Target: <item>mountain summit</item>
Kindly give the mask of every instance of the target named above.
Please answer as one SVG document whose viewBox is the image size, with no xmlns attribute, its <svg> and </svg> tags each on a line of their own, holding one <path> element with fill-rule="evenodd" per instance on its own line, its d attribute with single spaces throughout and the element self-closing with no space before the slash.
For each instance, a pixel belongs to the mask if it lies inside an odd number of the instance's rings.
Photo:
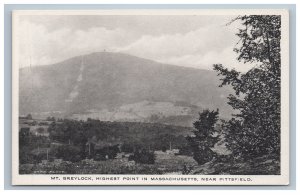
<svg viewBox="0 0 300 195">
<path fill-rule="evenodd" d="M 103 120 L 142 120 L 160 119 L 173 116 L 186 115 L 192 115 L 196 116 L 201 109 L 208 108 L 213 109 L 220 108 L 221 117 L 228 117 L 231 112 L 230 108 L 226 103 L 229 90 L 225 88 L 219 88 L 220 81 L 215 72 L 211 71 L 164 64 L 149 60 L 121 53 L 99 52 L 75 57 L 53 65 L 29 67 L 19 69 L 20 75 L 20 114 L 25 114 L 30 113 L 38 115 L 44 113 L 54 113 L 68 117 L 96 116 Z"/>
</svg>

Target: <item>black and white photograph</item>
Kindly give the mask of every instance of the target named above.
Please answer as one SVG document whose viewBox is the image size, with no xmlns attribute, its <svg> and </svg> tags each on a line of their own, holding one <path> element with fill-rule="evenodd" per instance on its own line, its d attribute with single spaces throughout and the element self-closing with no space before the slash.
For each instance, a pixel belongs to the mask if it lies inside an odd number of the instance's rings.
<svg viewBox="0 0 300 195">
<path fill-rule="evenodd" d="M 13 13 L 13 164 L 13 184 L 18 185 L 288 185 L 289 179 L 289 83 L 288 11 L 284 10 L 99 10 L 61 11 L 45 10 L 41 11 L 19 10 Z"/>
</svg>

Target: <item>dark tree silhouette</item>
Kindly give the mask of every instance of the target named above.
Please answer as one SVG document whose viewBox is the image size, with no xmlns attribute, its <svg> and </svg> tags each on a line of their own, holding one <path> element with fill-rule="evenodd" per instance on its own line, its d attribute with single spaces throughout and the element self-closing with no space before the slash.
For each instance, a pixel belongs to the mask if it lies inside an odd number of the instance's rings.
<svg viewBox="0 0 300 195">
<path fill-rule="evenodd" d="M 219 136 L 216 136 L 216 131 L 215 127 L 218 120 L 219 110 L 215 111 L 204 110 L 202 113 L 199 113 L 199 120 L 193 123 L 196 130 L 195 132 L 194 130 L 194 136 L 187 137 L 187 139 L 191 147 L 193 153 L 193 157 L 198 163 L 199 164 L 203 164 L 211 160 L 212 160 L 215 155 L 215 154 L 211 149 L 219 140 Z"/>
<path fill-rule="evenodd" d="M 32 120 L 32 115 L 31 114 L 27 114 L 26 119 L 31 120 Z"/>
<path fill-rule="evenodd" d="M 74 162 L 80 161 L 81 160 L 80 155 L 80 148 L 76 147 L 77 146 L 67 145 L 62 145 L 64 146 L 59 146 L 55 151 L 51 151 L 55 154 L 51 154 L 54 155 L 55 157 L 62 158 L 64 160 Z"/>
<path fill-rule="evenodd" d="M 155 155 L 153 151 L 150 151 L 146 149 L 138 149 L 140 150 L 136 150 L 132 156 L 129 158 L 135 161 L 136 163 L 145 164 L 154 164 L 155 162 Z"/>
<path fill-rule="evenodd" d="M 242 157 L 248 159 L 263 155 L 273 155 L 279 158 L 280 154 L 280 69 L 281 64 L 280 55 L 281 23 L 281 16 L 269 15 L 251 15 L 249 16 L 241 16 L 232 21 L 240 21 L 244 27 L 236 34 L 241 39 L 234 50 L 238 55 L 238 60 L 247 63 L 251 63 L 255 66 L 247 72 L 243 73 L 225 68 L 221 64 L 214 65 L 214 68 L 222 78 L 222 84 L 219 86 L 227 85 L 231 85 L 236 93 L 228 96 L 229 102 L 227 103 L 239 112 L 234 117 L 222 126 L 226 129 L 226 139 L 228 148 L 232 150 L 233 154 L 238 157 Z"/>
</svg>

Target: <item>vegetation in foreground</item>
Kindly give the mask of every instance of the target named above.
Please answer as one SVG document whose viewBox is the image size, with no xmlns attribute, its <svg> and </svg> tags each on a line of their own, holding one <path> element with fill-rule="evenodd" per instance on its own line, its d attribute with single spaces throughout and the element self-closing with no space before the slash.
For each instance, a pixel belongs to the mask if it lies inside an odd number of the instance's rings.
<svg viewBox="0 0 300 195">
<path fill-rule="evenodd" d="M 232 174 L 280 174 L 280 110 L 280 91 L 281 57 L 280 53 L 281 25 L 280 16 L 270 15 L 252 15 L 248 16 L 239 16 L 231 22 L 239 21 L 243 26 L 236 35 L 241 39 L 234 50 L 238 55 L 238 60 L 247 63 L 251 63 L 255 66 L 244 74 L 235 70 L 229 70 L 220 64 L 214 65 L 214 70 L 216 70 L 222 81 L 220 87 L 227 85 L 231 86 L 235 93 L 228 96 L 228 104 L 238 113 L 227 121 L 218 119 L 218 111 L 212 111 L 206 110 L 199 114 L 199 120 L 194 123 L 195 130 L 194 136 L 188 137 L 189 142 L 192 147 L 194 159 L 201 165 L 208 163 L 212 163 L 212 167 L 217 168 L 218 161 L 215 161 L 214 158 L 220 159 L 211 149 L 213 145 L 217 142 L 219 138 L 216 134 L 217 131 L 215 127 L 217 123 L 221 124 L 221 129 L 224 134 L 224 139 L 227 148 L 231 151 L 231 155 L 224 159 L 227 164 L 221 163 L 221 172 L 226 172 Z"/>
</svg>

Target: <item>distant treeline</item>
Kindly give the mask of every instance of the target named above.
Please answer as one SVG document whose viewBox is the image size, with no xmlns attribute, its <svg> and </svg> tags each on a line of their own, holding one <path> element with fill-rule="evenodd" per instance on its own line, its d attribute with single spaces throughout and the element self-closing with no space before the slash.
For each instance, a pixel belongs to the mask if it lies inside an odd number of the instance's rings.
<svg viewBox="0 0 300 195">
<path fill-rule="evenodd" d="M 142 153 L 147 156 L 157 150 L 178 149 L 184 154 L 192 155 L 189 149 L 186 137 L 192 134 L 192 128 L 150 123 L 122 122 L 107 122 L 98 120 L 90 119 L 86 121 L 81 121 L 65 119 L 56 119 L 48 126 L 49 137 L 47 138 L 41 136 L 37 136 L 20 132 L 20 159 L 20 163 L 34 163 L 39 162 L 44 159 L 50 159 L 61 158 L 70 161 L 78 161 L 87 158 L 93 158 L 97 160 L 114 159 L 119 152 L 136 154 L 130 158 L 141 157 Z M 49 148 L 47 151 L 42 148 Z M 151 156 L 151 163 L 154 160 Z"/>
<path fill-rule="evenodd" d="M 59 122 L 54 122 L 49 126 L 48 130 L 50 134 L 50 139 L 57 142 L 69 144 L 69 142 L 75 145 L 85 144 L 89 141 L 93 143 L 99 143 L 99 145 L 112 145 L 116 144 L 129 145 L 135 145 L 144 148 L 150 148 L 153 150 L 160 150 L 166 147 L 169 148 L 169 147 L 178 148 L 187 143 L 185 137 L 192 134 L 193 128 L 172 126 L 168 125 L 150 123 L 128 122 L 107 122 L 98 120 L 90 119 L 86 121 L 81 121 L 65 119 Z"/>
</svg>

